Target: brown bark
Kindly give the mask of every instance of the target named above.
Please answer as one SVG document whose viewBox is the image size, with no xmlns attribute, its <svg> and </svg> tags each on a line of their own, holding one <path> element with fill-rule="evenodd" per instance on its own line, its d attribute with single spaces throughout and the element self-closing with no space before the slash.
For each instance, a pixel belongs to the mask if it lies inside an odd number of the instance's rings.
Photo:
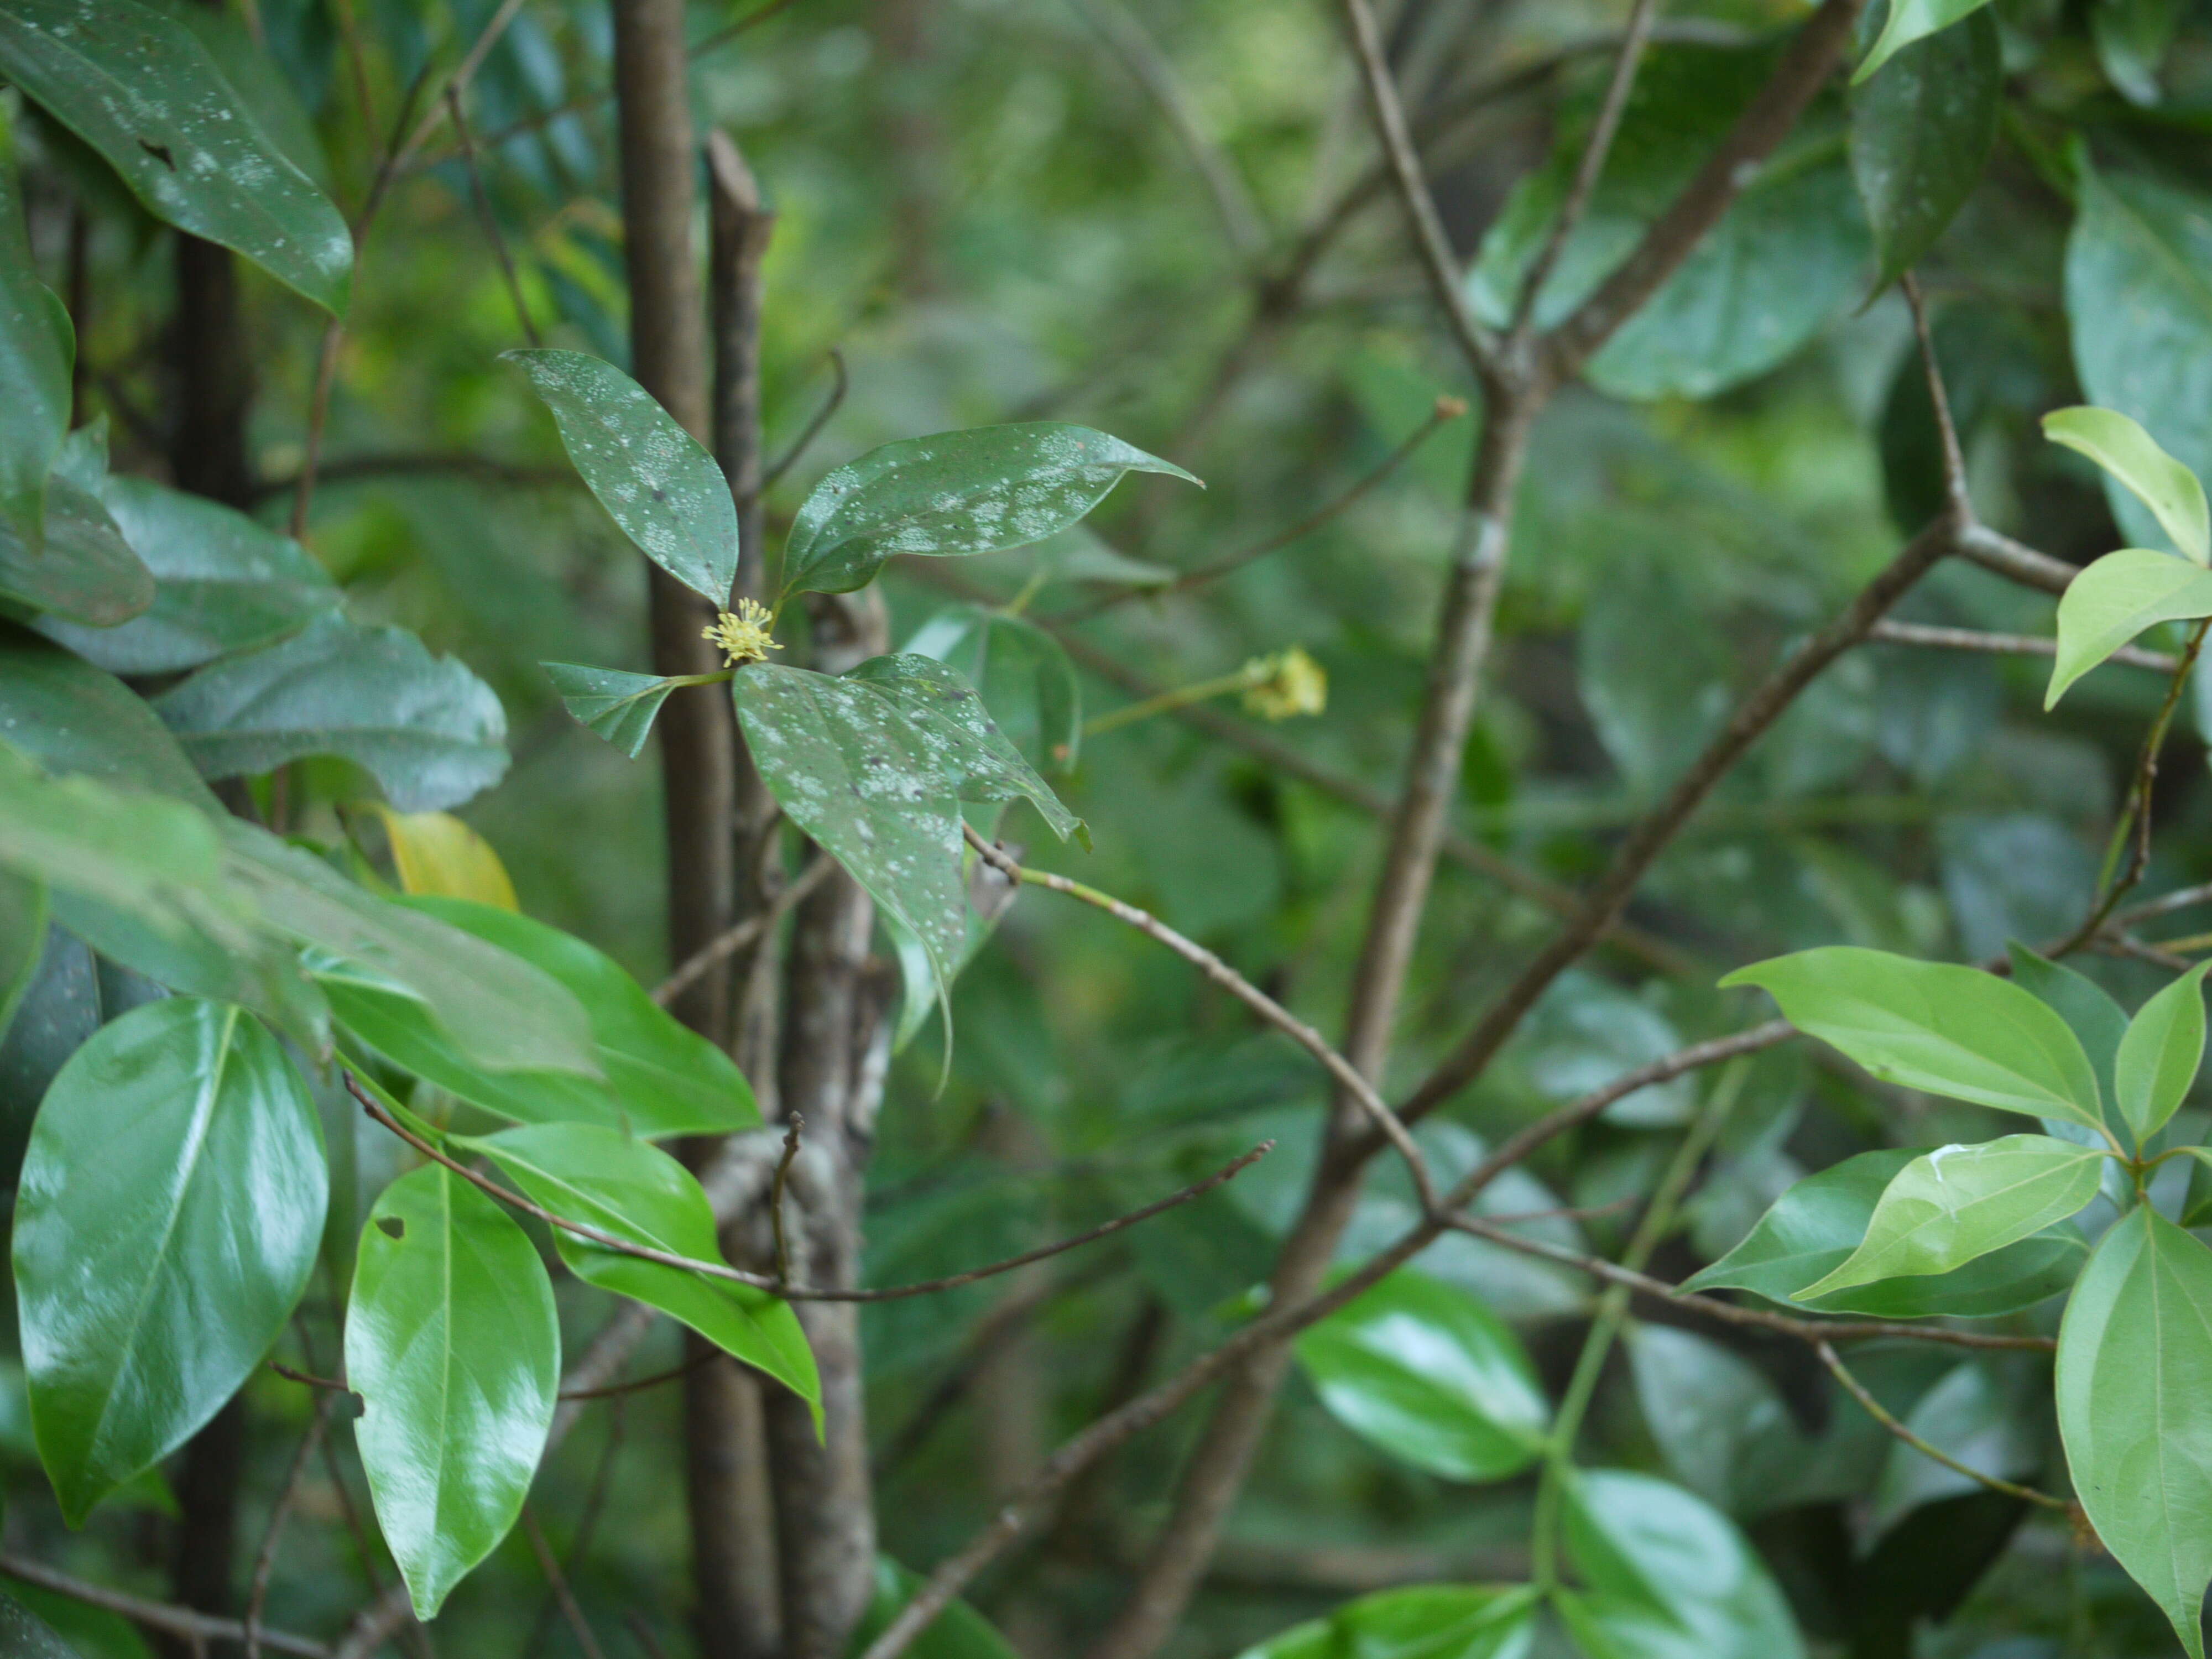
<svg viewBox="0 0 2212 1659">
<path fill-rule="evenodd" d="M 242 508 L 252 506 L 256 492 L 246 447 L 246 420 L 252 394 L 252 362 L 239 309 L 235 258 L 225 247 L 179 234 L 174 248 L 176 301 L 171 343 L 171 366 L 175 391 L 169 458 L 173 481 L 178 488 Z"/>
</svg>

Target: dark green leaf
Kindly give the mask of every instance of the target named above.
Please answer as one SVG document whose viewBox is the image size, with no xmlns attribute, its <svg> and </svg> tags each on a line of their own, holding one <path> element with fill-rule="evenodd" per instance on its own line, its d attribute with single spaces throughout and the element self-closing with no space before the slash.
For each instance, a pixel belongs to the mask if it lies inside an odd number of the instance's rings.
<svg viewBox="0 0 2212 1659">
<path fill-rule="evenodd" d="M 489 1155 L 532 1200 L 555 1214 L 641 1246 L 709 1262 L 723 1262 L 711 1207 L 697 1181 L 672 1158 L 642 1141 L 594 1124 L 533 1125 L 458 1143 Z M 809 1403 L 820 1429 L 820 1382 L 811 1352 L 791 1305 L 759 1290 L 627 1255 L 556 1228 L 554 1241 L 563 1260 L 585 1281 L 667 1312 L 738 1358 L 777 1379 Z"/>
<path fill-rule="evenodd" d="M 4 1040 L 18 1007 L 38 970 L 46 939 L 47 896 L 44 883 L 0 869 L 0 1042 Z"/>
<path fill-rule="evenodd" d="M 12 1596 L 0 1593 L 0 1655 L 8 1659 L 77 1659 L 77 1654 L 46 1625 Z"/>
<path fill-rule="evenodd" d="M 950 432 L 884 445 L 827 474 L 802 503 L 787 543 L 781 579 L 783 592 L 848 592 L 865 586 L 892 555 L 965 556 L 1015 548 L 1042 540 L 1084 518 L 1129 471 L 1162 473 L 1199 483 L 1185 471 L 1093 428 L 1042 421 Z"/>
<path fill-rule="evenodd" d="M 57 297 L 40 281 L 27 239 L 10 131 L 4 116 L 0 116 L 0 519 L 21 531 L 33 531 L 42 520 L 48 470 L 68 428 L 72 404 L 73 331 Z"/>
<path fill-rule="evenodd" d="M 394 1182 L 380 1198 L 362 1232 L 345 1330 L 347 1381 L 365 1403 L 354 1432 L 383 1534 L 399 1566 L 418 1618 L 433 1617 L 454 1584 L 488 1555 L 514 1523 L 542 1454 L 555 1409 L 560 1364 L 560 1336 L 552 1292 L 544 1266 L 526 1235 L 491 1199 L 441 1165 L 428 1164 Z"/>
<path fill-rule="evenodd" d="M 1564 1541 L 1581 1587 L 1556 1593 L 1555 1605 L 1588 1659 L 1799 1659 L 1805 1650 L 1787 1602 L 1750 1544 L 1728 1519 L 1679 1487 L 1647 1475 L 1602 1469 L 1577 1471 L 1568 1476 Z"/>
<path fill-rule="evenodd" d="M 2020 1134 L 1978 1145 L 1944 1146 L 1912 1160 L 1893 1177 L 1876 1204 L 1863 1241 L 1847 1260 L 1820 1279 L 1800 1286 L 1791 1296 L 1809 1303 L 1834 1292 L 1897 1277 L 1940 1275 L 2033 1235 L 2077 1213 L 2097 1195 L 2106 1158 L 2106 1152 L 2043 1135 Z"/>
<path fill-rule="evenodd" d="M 1804 1467 L 1813 1450 L 1772 1382 L 1753 1363 L 1719 1343 L 1670 1326 L 1635 1324 L 1627 1332 L 1638 1405 L 1673 1474 L 1694 1492 L 1729 1514 L 1753 1515 L 1789 1496 L 1791 1478 Z"/>
<path fill-rule="evenodd" d="M 100 501 L 56 472 L 47 480 L 43 540 L 34 544 L 7 523 L 0 523 L 0 597 L 98 630 L 125 623 L 145 611 L 155 599 L 155 583 Z"/>
<path fill-rule="evenodd" d="M 97 966 L 88 945 L 56 924 L 45 929 L 44 947 L 9 1029 L 0 1039 L 0 1186 L 14 1186 L 39 1105 L 52 1079 L 78 1048 L 98 1030 L 105 1017 Z M 24 1417 L 24 1438 L 28 1442 L 27 1415 Z"/>
<path fill-rule="evenodd" d="M 398 628 L 365 628 L 327 612 L 288 639 L 210 664 L 153 701 L 156 712 L 178 736 L 204 775 L 216 778 L 270 771 L 293 759 L 312 755 L 341 755 L 371 771 L 394 806 L 407 811 L 441 810 L 459 805 L 496 782 L 507 769 L 505 716 L 495 695 L 458 659 L 434 657 L 415 635 Z"/>
<path fill-rule="evenodd" d="M 2147 108 L 2160 102 L 2160 69 L 2188 7 L 2185 0 L 2102 0 L 2090 9 L 2089 21 L 2098 57 L 2108 79 L 2131 102 Z"/>
<path fill-rule="evenodd" d="M 1982 1363 L 1970 1359 L 1960 1364 L 1917 1401 L 1904 1419 L 1907 1429 L 1945 1453 L 1993 1478 L 2017 1478 L 2031 1474 L 2041 1460 L 2037 1434 Z M 1933 1460 L 1911 1445 L 1899 1442 L 1892 1445 L 1873 1496 L 1873 1522 L 1877 1529 L 1885 1529 L 1912 1508 L 1980 1490 L 1977 1481 Z"/>
<path fill-rule="evenodd" d="M 1757 985 L 1771 992 L 1784 1015 L 1802 1031 L 1832 1044 L 1879 1078 L 1910 1087 L 2034 1116 L 2054 1116 L 2100 1129 L 2099 1085 L 2080 1042 L 2059 1015 L 2024 989 L 1993 975 L 1955 964 L 1935 963 L 1856 947 L 1834 946 L 1803 951 L 1740 969 L 1720 981 L 1723 987 Z"/>
<path fill-rule="evenodd" d="M 2136 1015 L 2117 1051 L 2115 1075 L 2118 1110 L 2141 1147 L 2174 1115 L 2193 1084 L 2203 1055 L 2206 1030 L 2203 985 L 2212 962 L 2198 964 L 2151 998 Z"/>
<path fill-rule="evenodd" d="M 688 682 L 684 678 L 662 678 L 583 665 L 549 662 L 541 664 L 571 716 L 633 759 L 641 752 L 661 705 L 672 692 Z"/>
<path fill-rule="evenodd" d="M 1540 1596 L 1528 1586 L 1437 1584 L 1386 1590 L 1346 1602 L 1324 1617 L 1298 1625 L 1245 1650 L 1239 1659 L 1518 1659 L 1529 1650 Z"/>
<path fill-rule="evenodd" d="M 964 1600 L 955 1599 L 923 1629 L 906 1651 L 914 1659 L 1015 1659 L 1014 1650 L 994 1626 Z M 924 1580 L 889 1557 L 880 1554 L 876 1557 L 873 1595 L 848 1644 L 848 1653 L 856 1659 L 904 1608 L 921 1586 Z"/>
<path fill-rule="evenodd" d="M 727 607 L 738 557 L 738 524 L 728 483 L 710 454 L 641 386 L 613 365 L 584 353 L 549 349 L 510 351 L 556 418 L 564 445 L 578 471 L 625 534 L 668 574 L 719 607 Z"/>
<path fill-rule="evenodd" d="M 1009 738 L 1038 771 L 1071 772 L 1079 756 L 1082 726 L 1081 687 L 1072 660 L 1058 641 L 1032 623 L 978 605 L 959 605 L 939 610 L 908 641 L 904 652 L 943 661 L 977 690 Z"/>
<path fill-rule="evenodd" d="M 185 670 L 283 638 L 341 602 L 337 586 L 299 544 L 225 505 L 137 477 L 112 476 L 102 485 L 101 498 L 126 541 L 155 579 L 151 609 L 117 627 L 98 629 L 45 617 L 36 624 L 42 631 L 112 673 L 143 675 Z"/>
<path fill-rule="evenodd" d="M 2191 1659 L 2204 1659 L 2200 1614 L 2212 1565 L 2212 1533 L 2197 1519 L 2212 1511 L 2212 1251 L 2143 1204 L 2106 1231 L 2074 1291 L 2061 1329 L 2056 1373 L 2057 1410 L 2075 1491 L 2100 1542 L 2166 1613 Z"/>
<path fill-rule="evenodd" d="M 335 206 L 236 106 L 236 96 L 199 40 L 182 23 L 138 0 L 12 0 L 0 16 L 0 71 L 106 158 L 151 213 L 184 230 L 233 248 L 326 311 L 343 313 L 349 288 L 353 249 L 347 225 Z"/>
<path fill-rule="evenodd" d="M 1887 287 L 1931 247 L 1972 192 L 1996 137 L 2002 103 L 2002 65 L 1999 33 L 1992 17 L 1984 11 L 1904 47 L 1857 90 L 1851 105 L 1850 158 L 1853 174 L 1874 232 L 1879 259 L 1876 287 Z"/>
<path fill-rule="evenodd" d="M 232 1396 L 284 1327 L 313 1268 L 328 1194 L 320 1127 L 311 1098 L 275 1039 L 240 1008 L 179 997 L 150 1004 L 106 1026 L 76 1054 L 49 1089 L 36 1121 L 19 1188 L 12 1248 L 25 1362 L 40 1450 L 69 1521 L 78 1525 L 98 1499 L 177 1448 Z"/>
<path fill-rule="evenodd" d="M 1795 1305 L 1796 1292 L 1838 1267 L 1862 1243 L 1881 1194 L 1896 1175 L 1918 1155 L 1907 1148 L 1862 1153 L 1796 1183 L 1778 1200 L 1736 1248 L 1686 1282 L 1691 1290 L 1744 1289 L 1785 1306 Z M 1813 1305 L 1824 1311 L 1887 1318 L 1994 1316 L 2031 1307 L 2063 1291 L 2077 1273 L 2087 1247 L 2075 1230 L 2061 1226 L 1936 1277 L 1901 1279 L 1832 1294 Z"/>
<path fill-rule="evenodd" d="M 2148 628 L 2163 622 L 2212 616 L 2212 572 L 2178 556 L 2132 547 L 2110 553 L 2094 561 L 2069 583 L 2058 603 L 2057 652 L 2043 706 L 2049 710 L 2074 683 Z"/>
<path fill-rule="evenodd" d="M 1498 1480 L 1528 1466 L 1540 1451 L 1549 1423 L 1548 1406 L 1532 1365 L 1510 1329 L 1473 1296 L 1402 1267 L 1297 1339 L 1297 1357 L 1323 1404 L 1339 1421 L 1374 1444 L 1419 1468 L 1462 1482 Z"/>
<path fill-rule="evenodd" d="M 1988 0 L 1890 0 L 1887 16 L 1881 31 L 1853 76 L 1853 85 L 1864 83 L 1903 49 L 1958 22 L 1988 3 Z"/>
<path fill-rule="evenodd" d="M 53 645 L 0 622 L 0 733 L 53 774 L 87 774 L 104 782 L 171 795 L 213 812 L 222 809 L 179 746 L 144 702 L 117 678 Z"/>
<path fill-rule="evenodd" d="M 2014 978 L 2026 988 L 2058 1012 L 2081 1042 L 2098 1079 L 2102 1098 L 2115 1099 L 2113 1074 L 2116 1055 L 2129 1024 L 2129 1016 L 2099 984 L 2071 968 L 2044 958 L 2014 939 L 2008 949 Z"/>
</svg>

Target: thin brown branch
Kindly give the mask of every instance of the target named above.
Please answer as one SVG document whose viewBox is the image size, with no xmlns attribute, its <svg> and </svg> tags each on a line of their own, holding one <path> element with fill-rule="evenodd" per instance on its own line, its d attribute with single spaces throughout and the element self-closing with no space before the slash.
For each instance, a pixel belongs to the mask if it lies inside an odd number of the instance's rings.
<svg viewBox="0 0 2212 1659">
<path fill-rule="evenodd" d="M 2008 634 L 1884 620 L 1877 623 L 1868 635 L 1869 641 L 1978 653 L 2051 657 L 2056 654 L 2057 641 L 2050 637 Z M 2179 661 L 2173 654 L 2128 647 L 2113 652 L 2107 660 L 2171 675 Z"/>
<path fill-rule="evenodd" d="M 1437 1196 L 1424 1152 L 1375 1089 L 1320 1033 L 1258 988 L 1213 953 L 1145 911 L 1067 878 L 1021 865 L 963 823 L 963 833 L 978 854 L 1012 881 L 1041 886 L 1091 904 L 1158 942 L 1189 963 L 1316 1059 L 1342 1088 L 1366 1111 L 1376 1131 L 1390 1142 L 1404 1160 L 1425 1211 L 1433 1209 Z"/>
<path fill-rule="evenodd" d="M 790 1284 L 790 1252 L 785 1212 L 786 1194 L 790 1171 L 800 1149 L 803 1117 L 794 1111 L 788 1118 L 782 1151 L 773 1176 L 769 1199 L 769 1208 L 774 1238 L 776 1282 L 782 1286 Z"/>
<path fill-rule="evenodd" d="M 1923 299 L 1915 276 L 1908 270 L 1901 277 L 1900 285 L 1908 304 L 1924 380 L 1939 436 L 1939 447 L 1946 491 L 1954 517 L 1962 524 L 1974 521 L 1965 457 L 1934 344 Z"/>
<path fill-rule="evenodd" d="M 212 1642 L 243 1643 L 246 1635 L 245 1625 L 237 1620 L 201 1613 L 191 1609 L 152 1601 L 87 1582 L 13 1552 L 0 1551 L 0 1572 L 74 1601 L 113 1613 L 143 1628 L 177 1637 L 197 1645 Z M 302 1659 L 337 1659 L 332 1649 L 324 1643 L 285 1632 L 264 1629 L 259 1640 L 270 1651 L 301 1656 Z"/>
<path fill-rule="evenodd" d="M 263 1618 L 278 1546 L 286 1524 L 295 1504 L 310 1461 L 317 1450 L 326 1430 L 332 1396 L 324 1393 L 316 1398 L 307 1429 L 301 1439 L 267 1524 L 255 1560 L 244 1626 L 244 1645 L 248 1659 L 258 1659 L 263 1642 Z"/>
<path fill-rule="evenodd" d="M 460 453 L 401 452 L 390 453 L 357 455 L 325 461 L 318 468 L 317 483 L 325 484 L 391 477 L 456 475 L 519 489 L 580 489 L 580 479 L 573 468 L 542 466 Z M 297 492 L 300 474 L 264 480 L 256 486 L 256 500 L 265 500 Z"/>
<path fill-rule="evenodd" d="M 643 1377 L 613 1384 L 562 1390 L 556 1397 L 562 1401 L 582 1401 L 619 1397 L 647 1390 L 682 1378 L 708 1364 L 726 1357 L 721 1349 L 708 1347 L 677 1365 Z"/>
<path fill-rule="evenodd" d="M 842 350 L 832 346 L 827 355 L 834 374 L 833 386 L 827 398 L 781 457 L 763 469 L 761 488 L 763 492 L 773 487 L 805 453 L 815 439 L 842 404 L 849 388 L 849 374 Z"/>
<path fill-rule="evenodd" d="M 732 926 L 674 969 L 651 994 L 653 1002 L 665 1006 L 719 963 L 745 948 L 770 929 L 836 869 L 834 860 L 818 854 L 799 875 L 783 887 L 767 909 Z"/>
<path fill-rule="evenodd" d="M 562 1617 L 586 1659 L 605 1659 L 604 1651 L 568 1585 L 567 1577 L 548 1542 L 531 1506 L 526 1502 L 520 1515 L 526 1536 L 562 1612 Z"/>
<path fill-rule="evenodd" d="M 543 342 L 532 317 L 506 240 L 485 185 L 459 86 L 449 85 L 445 92 L 468 180 L 472 204 L 495 259 L 520 329 L 528 344 L 534 349 L 542 346 Z"/>
<path fill-rule="evenodd" d="M 1340 0 L 1366 94 L 1370 116 L 1415 242 L 1417 253 L 1434 298 L 1469 368 L 1479 377 L 1488 377 L 1497 360 L 1496 343 L 1474 315 L 1463 290 L 1459 267 L 1432 197 L 1398 95 L 1376 18 L 1367 0 Z"/>
<path fill-rule="evenodd" d="M 2077 1506 L 2049 1494 L 1981 1472 L 1936 1447 L 1890 1413 L 1844 1364 L 1828 1341 L 1815 1343 L 1816 1353 L 1838 1382 L 1883 1429 L 1922 1455 L 1996 1492 L 2068 1515 L 2075 1514 Z"/>
<path fill-rule="evenodd" d="M 347 1383 L 295 1369 L 271 1359 L 269 1363 L 271 1371 L 287 1379 L 317 1389 L 336 1393 L 351 1393 Z"/>
<path fill-rule="evenodd" d="M 2212 901 L 2212 882 L 2176 890 L 2154 899 L 2118 911 L 2107 920 L 2113 927 L 2124 927 L 2202 903 Z"/>
<path fill-rule="evenodd" d="M 696 59 L 714 51 L 784 11 L 798 0 L 767 0 L 745 16 L 709 34 L 689 48 L 690 58 Z"/>
<path fill-rule="evenodd" d="M 1959 533 L 1958 550 L 1963 557 L 2010 581 L 2056 595 L 2064 593 L 2081 568 L 2042 553 L 1977 521 L 1965 526 Z"/>
</svg>

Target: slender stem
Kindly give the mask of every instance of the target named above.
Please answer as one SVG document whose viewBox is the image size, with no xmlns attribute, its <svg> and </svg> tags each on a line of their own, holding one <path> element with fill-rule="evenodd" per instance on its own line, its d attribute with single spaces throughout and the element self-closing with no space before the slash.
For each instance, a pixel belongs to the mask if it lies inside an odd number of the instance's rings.
<svg viewBox="0 0 2212 1659">
<path fill-rule="evenodd" d="M 569 1587 L 568 1581 L 542 1530 L 530 1505 L 526 1502 L 521 1509 L 521 1524 L 532 1549 L 560 1607 L 563 1617 L 586 1659 L 605 1659 L 605 1655 Z"/>
<path fill-rule="evenodd" d="M 1255 678 L 1249 665 L 1224 675 L 1161 691 L 1150 698 L 1116 708 L 1085 721 L 1082 735 L 1092 737 L 1249 688 Z"/>
<path fill-rule="evenodd" d="M 460 87 L 449 84 L 445 93 L 468 179 L 472 202 L 497 263 L 520 330 L 530 347 L 538 348 L 543 343 L 532 316 L 480 169 L 476 148 L 464 110 Z"/>
<path fill-rule="evenodd" d="M 315 1399 L 308 1426 L 299 1443 L 264 1531 L 255 1561 L 245 1621 L 244 1644 L 247 1659 L 258 1659 L 261 1650 L 263 1617 L 279 1542 L 299 1494 L 309 1462 L 320 1443 L 326 1430 L 331 1396 L 323 1393 Z"/>
<path fill-rule="evenodd" d="M 1875 625 L 1867 637 L 1871 641 L 1988 654 L 2050 657 L 2056 655 L 2057 641 L 2046 636 L 2016 635 L 1895 621 L 1885 619 Z M 2179 664 L 2175 654 L 2127 647 L 2115 651 L 2106 660 L 2171 674 Z"/>
<path fill-rule="evenodd" d="M 1924 302 L 1915 276 L 1908 270 L 1899 282 L 1909 307 L 1925 383 L 1936 425 L 1946 492 L 1954 517 L 1961 523 L 1974 522 L 1966 461 L 1934 344 Z"/>
<path fill-rule="evenodd" d="M 215 1641 L 244 1643 L 246 1626 L 237 1620 L 201 1613 L 190 1608 L 159 1602 L 83 1581 L 15 1553 L 0 1550 L 0 1571 L 73 1601 L 114 1613 L 146 1629 L 179 1637 L 195 1646 Z M 325 1644 L 285 1632 L 263 1630 L 259 1639 L 268 1650 L 311 1659 L 334 1659 L 333 1650 Z"/>
<path fill-rule="evenodd" d="M 780 891 L 766 910 L 732 926 L 678 966 L 651 994 L 653 1002 L 665 1006 L 717 964 L 747 946 L 774 927 L 836 869 L 834 860 L 820 854 Z"/>
<path fill-rule="evenodd" d="M 782 1152 L 773 1176 L 769 1204 L 774 1237 L 776 1283 L 787 1286 L 790 1281 L 790 1253 L 786 1225 L 785 1202 L 789 1172 L 799 1152 L 804 1118 L 794 1111 L 788 1119 Z"/>
<path fill-rule="evenodd" d="M 2051 1495 L 1980 1471 L 1945 1452 L 1912 1431 L 1884 1407 L 1845 1366 L 1829 1341 L 1815 1343 L 1815 1352 L 1829 1371 L 1869 1415 L 1891 1434 L 1925 1456 L 1992 1491 L 2041 1507 L 2068 1514 L 2074 1512 L 2074 1505 Z"/>
<path fill-rule="evenodd" d="M 830 394 L 783 454 L 764 468 L 760 486 L 763 492 L 773 487 L 805 453 L 811 443 L 842 405 L 848 392 L 849 376 L 842 350 L 832 346 L 827 354 L 835 376 Z"/>
</svg>

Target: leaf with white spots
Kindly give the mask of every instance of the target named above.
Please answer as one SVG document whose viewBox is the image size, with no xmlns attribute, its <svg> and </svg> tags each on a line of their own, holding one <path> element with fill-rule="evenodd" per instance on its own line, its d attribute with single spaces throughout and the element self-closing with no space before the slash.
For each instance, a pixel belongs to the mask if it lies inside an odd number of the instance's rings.
<svg viewBox="0 0 2212 1659">
<path fill-rule="evenodd" d="M 670 575 L 719 606 L 726 606 L 735 578 L 738 551 L 737 516 L 727 482 L 709 453 L 630 377 L 605 361 L 576 351 L 532 349 L 503 354 L 519 364 L 555 416 L 565 447 L 580 474 L 624 533 Z"/>
<path fill-rule="evenodd" d="M 956 556 L 1007 550 L 1040 542 L 1081 520 L 1131 471 L 1161 473 L 1200 483 L 1186 471 L 1095 429 L 1062 422 L 1026 422 L 945 433 L 884 445 L 831 471 L 814 488 L 796 516 L 785 550 L 782 591 L 842 592 L 863 587 L 892 555 Z"/>
</svg>

